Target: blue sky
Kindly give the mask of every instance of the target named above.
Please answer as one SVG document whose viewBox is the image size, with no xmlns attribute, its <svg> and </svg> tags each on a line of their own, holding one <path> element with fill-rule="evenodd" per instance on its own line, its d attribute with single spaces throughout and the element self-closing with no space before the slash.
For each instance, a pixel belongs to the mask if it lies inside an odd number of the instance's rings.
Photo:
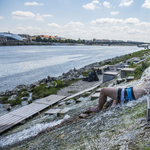
<svg viewBox="0 0 150 150">
<path fill-rule="evenodd" d="M 78 38 L 90 40 L 94 38 L 100 39 L 121 40 L 128 40 L 139 41 L 150 42 L 150 4 L 150 0 L 37 0 L 33 1 L 27 0 L 0 0 L 0 32 L 4 32 L 9 31 L 15 34 L 23 34 L 38 35 L 42 34 L 55 36 L 56 35 L 67 38 L 78 39 Z"/>
</svg>

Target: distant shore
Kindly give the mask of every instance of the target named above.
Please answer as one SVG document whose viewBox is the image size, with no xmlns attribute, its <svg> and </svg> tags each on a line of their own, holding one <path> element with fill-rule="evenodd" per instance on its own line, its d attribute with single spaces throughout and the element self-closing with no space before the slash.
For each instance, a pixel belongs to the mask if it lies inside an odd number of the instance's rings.
<svg viewBox="0 0 150 150">
<path fill-rule="evenodd" d="M 30 42 L 14 41 L 10 41 L 8 42 L 0 42 L 0 46 L 25 46 L 29 45 L 34 46 L 32 45 L 41 46 L 41 45 L 45 46 L 43 45 L 48 46 L 46 45 L 51 46 L 136 46 L 139 44 L 137 43 L 130 43 L 126 42 L 122 43 L 109 43 L 105 42 L 99 43 L 92 42 L 82 43 L 64 43 L 56 42 L 58 43 L 44 42 L 33 42 L 35 41 Z"/>
</svg>

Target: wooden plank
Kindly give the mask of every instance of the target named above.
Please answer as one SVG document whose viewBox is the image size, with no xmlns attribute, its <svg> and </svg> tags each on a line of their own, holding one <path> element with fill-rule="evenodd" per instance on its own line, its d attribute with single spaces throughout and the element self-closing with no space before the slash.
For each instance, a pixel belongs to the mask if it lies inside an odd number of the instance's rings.
<svg viewBox="0 0 150 150">
<path fill-rule="evenodd" d="M 43 98 L 39 100 L 34 102 L 35 103 L 43 104 L 50 105 L 54 104 L 61 100 L 65 98 L 65 96 L 55 95 L 51 95 L 45 98 Z"/>
<path fill-rule="evenodd" d="M 51 95 L 45 98 L 41 99 L 40 100 L 25 106 L 18 109 L 7 114 L 0 117 L 0 133 L 4 132 L 6 130 L 22 121 L 30 117 L 31 116 L 36 114 L 44 109 L 57 102 L 66 97 L 63 96 L 55 95 Z"/>
<path fill-rule="evenodd" d="M 23 107 L 12 112 L 9 113 L 11 114 L 22 117 L 27 118 L 33 115 L 34 115 L 44 109 L 48 107 L 49 107 L 49 105 L 41 104 L 32 103 L 29 105 L 27 105 Z"/>
<path fill-rule="evenodd" d="M 18 116 L 16 116 L 11 114 L 7 114 L 0 117 L 0 133 L 1 133 L 6 130 L 15 125 L 24 120 L 25 118 Z"/>
</svg>

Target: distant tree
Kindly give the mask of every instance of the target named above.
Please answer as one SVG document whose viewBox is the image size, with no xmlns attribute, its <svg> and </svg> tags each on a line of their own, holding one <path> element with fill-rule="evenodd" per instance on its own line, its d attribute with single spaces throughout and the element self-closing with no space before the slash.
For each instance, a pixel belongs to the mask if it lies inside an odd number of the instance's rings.
<svg viewBox="0 0 150 150">
<path fill-rule="evenodd" d="M 48 39 L 44 38 L 43 40 L 42 38 L 42 42 L 48 42 Z"/>
<path fill-rule="evenodd" d="M 37 39 L 34 41 L 38 42 L 41 42 L 42 40 L 43 39 L 39 36 L 35 38 Z"/>
</svg>

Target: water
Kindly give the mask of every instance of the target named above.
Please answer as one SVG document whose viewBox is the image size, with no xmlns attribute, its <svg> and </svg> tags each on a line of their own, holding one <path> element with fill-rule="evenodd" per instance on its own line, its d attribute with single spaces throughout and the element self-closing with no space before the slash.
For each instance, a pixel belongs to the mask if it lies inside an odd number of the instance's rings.
<svg viewBox="0 0 150 150">
<path fill-rule="evenodd" d="M 2 91 L 11 90 L 16 86 L 22 84 L 30 84 L 34 82 L 47 77 L 47 76 L 56 77 L 60 76 L 62 73 L 67 72 L 71 69 L 75 68 L 78 69 L 87 65 L 95 62 L 99 62 L 106 59 L 111 58 L 125 54 L 130 53 L 141 50 L 138 47 L 134 46 L 78 46 L 0 46 L 0 92 Z"/>
</svg>

